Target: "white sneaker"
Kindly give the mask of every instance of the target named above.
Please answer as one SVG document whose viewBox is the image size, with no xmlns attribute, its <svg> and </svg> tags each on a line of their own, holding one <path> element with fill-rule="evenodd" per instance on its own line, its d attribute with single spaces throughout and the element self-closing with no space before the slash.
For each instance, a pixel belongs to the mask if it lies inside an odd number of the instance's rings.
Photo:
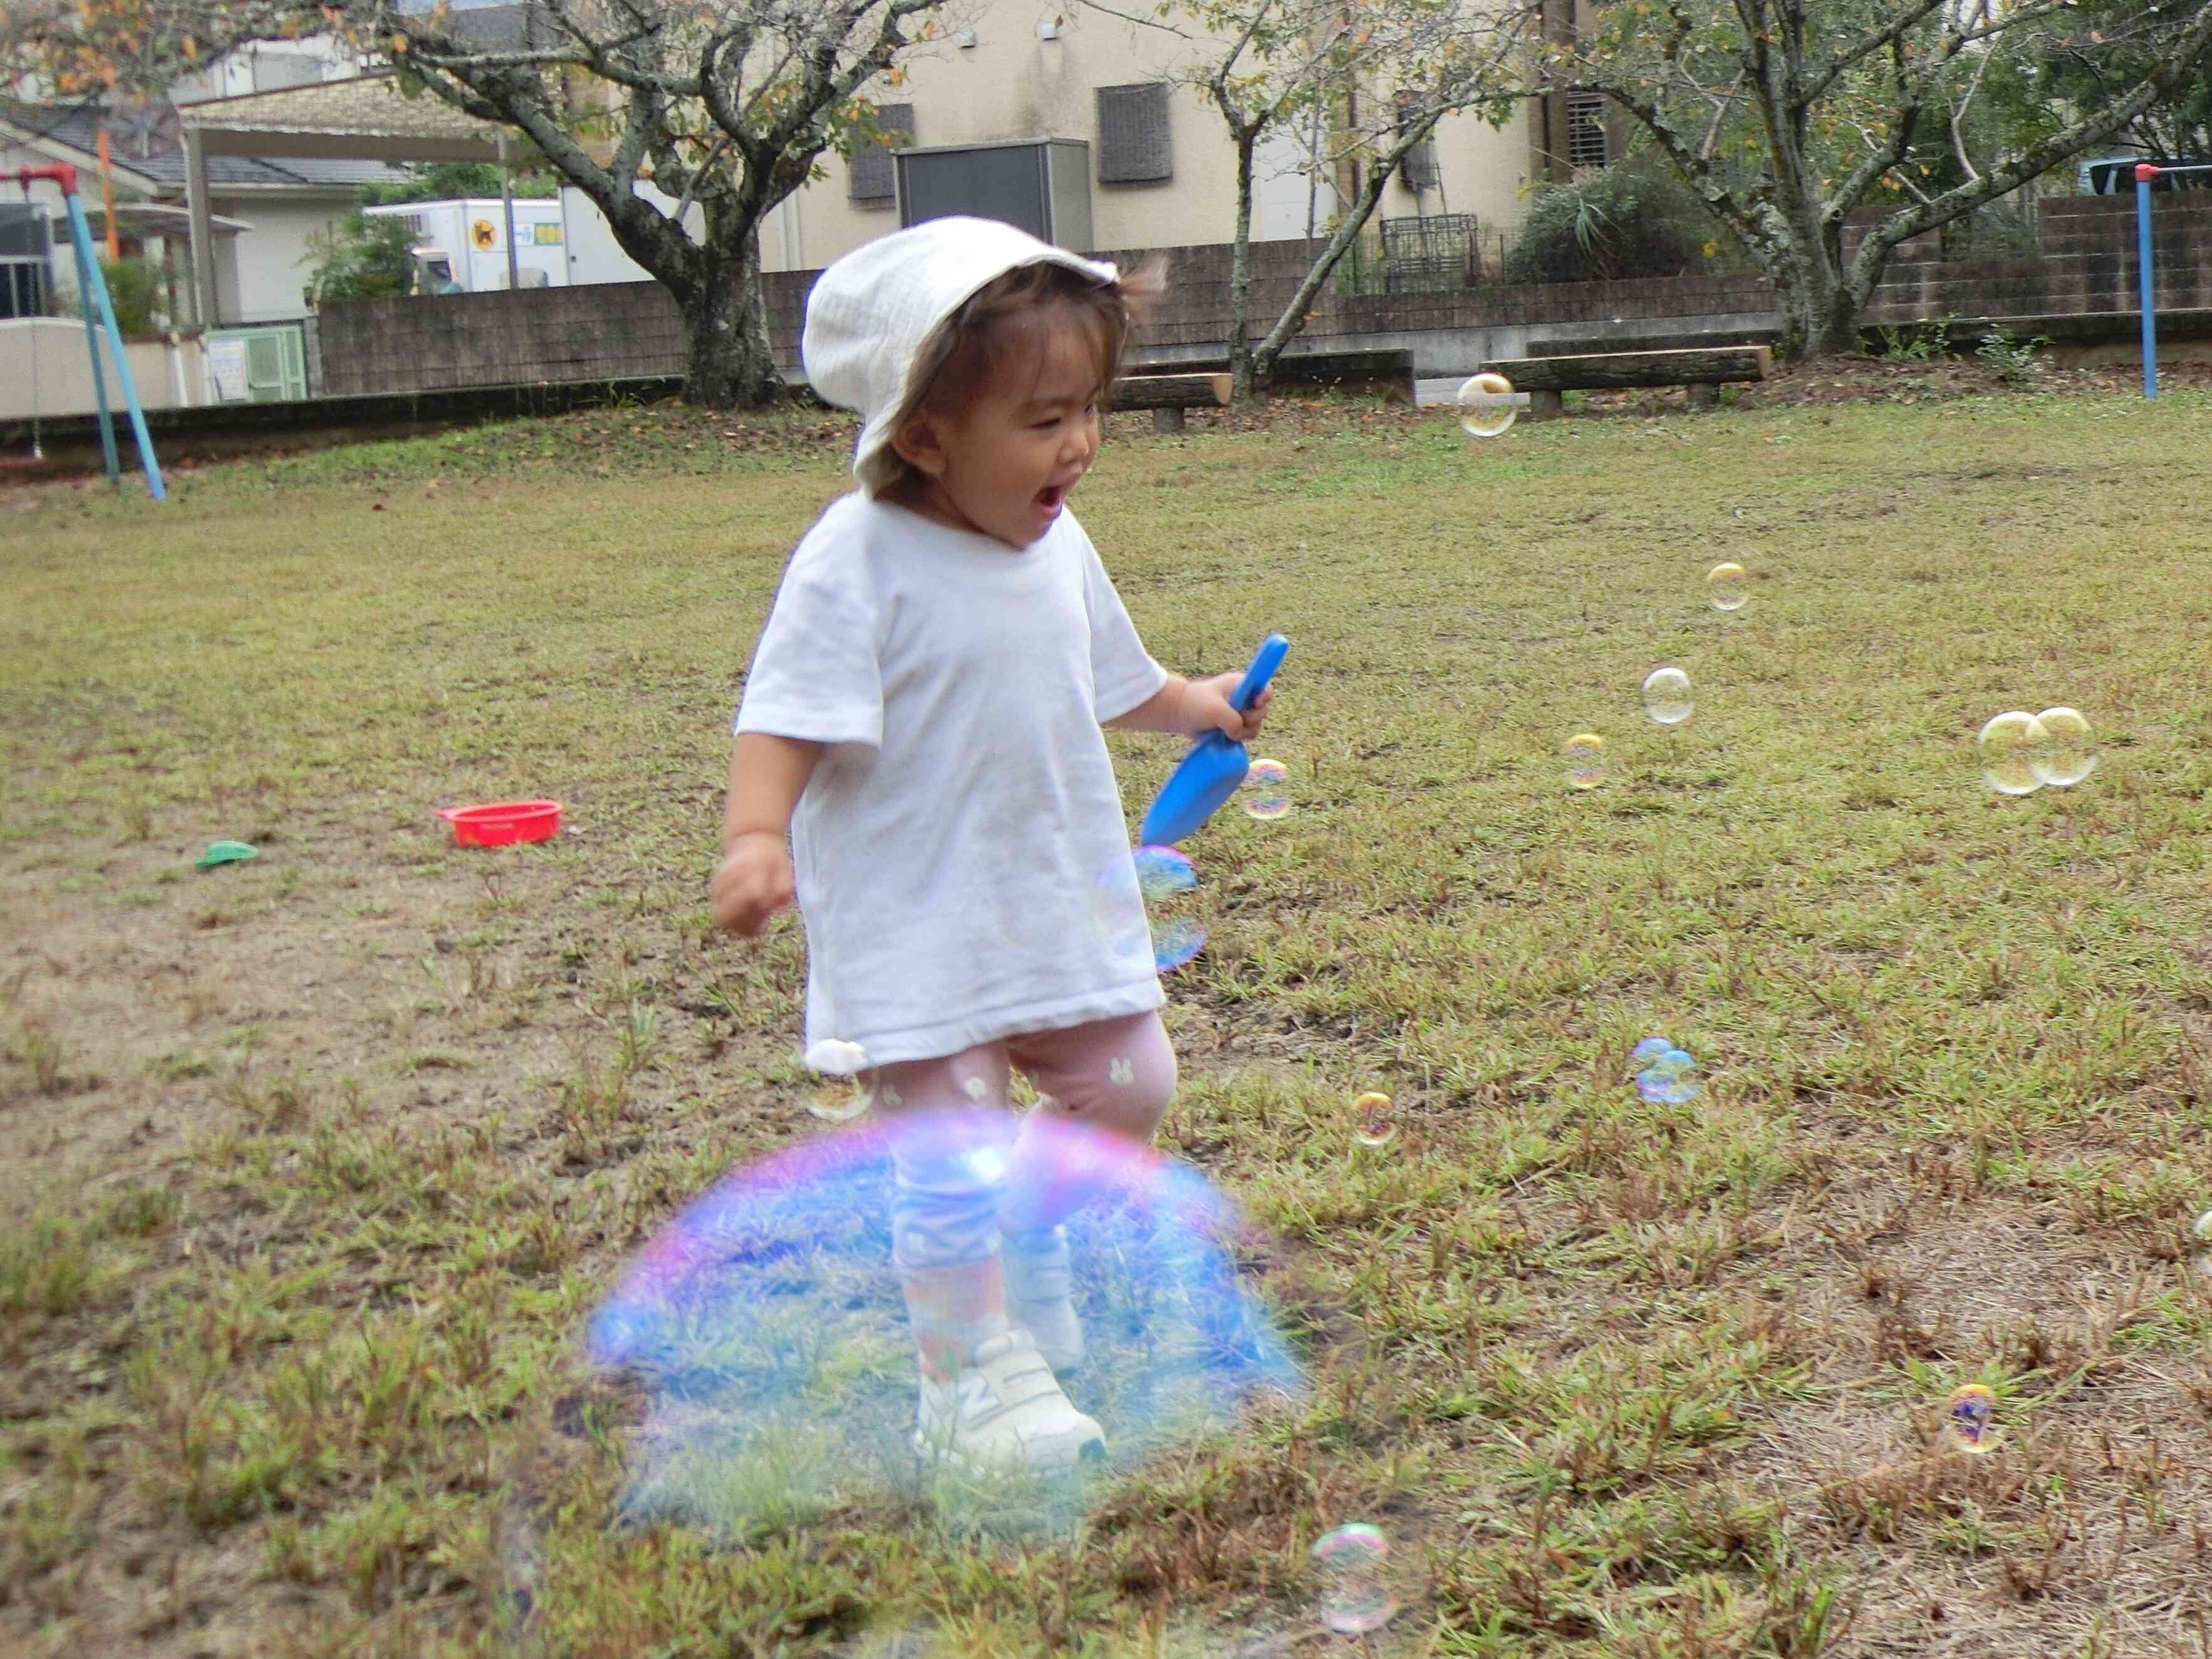
<svg viewBox="0 0 2212 1659">
<path fill-rule="evenodd" d="M 1072 1268 L 1064 1229 L 1054 1228 L 1042 1248 L 1024 1247 L 1011 1237 L 1004 1241 L 1001 1252 L 1009 1321 L 1015 1326 L 1027 1330 L 1034 1338 L 1039 1352 L 1056 1373 L 1067 1373 L 1080 1365 L 1085 1357 L 1084 1334 L 1072 1301 Z"/>
<path fill-rule="evenodd" d="M 1096 1420 L 1074 1410 L 1029 1333 L 1018 1329 L 981 1343 L 952 1384 L 922 1378 L 915 1446 L 925 1457 L 945 1456 L 975 1468 L 1009 1473 L 1043 1473 L 1066 1469 L 1086 1459 L 1103 1459 L 1103 1433 Z"/>
</svg>

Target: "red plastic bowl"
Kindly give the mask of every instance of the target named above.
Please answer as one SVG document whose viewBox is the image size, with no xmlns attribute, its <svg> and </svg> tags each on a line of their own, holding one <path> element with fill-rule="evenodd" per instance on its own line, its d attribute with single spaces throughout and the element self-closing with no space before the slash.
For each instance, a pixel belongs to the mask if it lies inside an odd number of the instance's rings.
<svg viewBox="0 0 2212 1659">
<path fill-rule="evenodd" d="M 442 808 L 437 814 L 451 822 L 456 844 L 461 846 L 490 846 L 547 839 L 558 833 L 562 804 L 547 799 Z"/>
</svg>

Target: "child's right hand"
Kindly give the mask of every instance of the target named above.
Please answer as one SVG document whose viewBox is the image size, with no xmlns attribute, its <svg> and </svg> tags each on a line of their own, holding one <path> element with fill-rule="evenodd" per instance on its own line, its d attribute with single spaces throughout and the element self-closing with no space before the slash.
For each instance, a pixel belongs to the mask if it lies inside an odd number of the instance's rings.
<svg viewBox="0 0 2212 1659">
<path fill-rule="evenodd" d="M 784 837 L 767 831 L 738 835 L 726 845 L 723 858 L 710 882 L 710 906 L 714 922 L 721 928 L 744 937 L 759 936 L 775 915 L 793 906 L 796 879 Z"/>
</svg>

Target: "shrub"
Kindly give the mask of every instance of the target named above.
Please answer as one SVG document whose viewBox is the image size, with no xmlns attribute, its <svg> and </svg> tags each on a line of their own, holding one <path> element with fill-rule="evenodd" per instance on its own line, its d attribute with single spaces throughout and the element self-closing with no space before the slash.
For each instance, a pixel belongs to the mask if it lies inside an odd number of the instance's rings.
<svg viewBox="0 0 2212 1659">
<path fill-rule="evenodd" d="M 2025 341 L 2016 338 L 2009 329 L 2001 324 L 1994 326 L 1976 348 L 1976 355 L 2006 385 L 2017 389 L 2033 385 L 2045 366 L 2038 354 L 2050 343 L 2048 336 L 2038 336 Z"/>
<path fill-rule="evenodd" d="M 1505 259 L 1504 277 L 1510 283 L 1550 283 L 1702 274 L 1718 268 L 1726 232 L 1691 190 L 1657 164 L 1632 160 L 1613 164 L 1585 178 L 1540 189 Z"/>
<path fill-rule="evenodd" d="M 412 275 L 412 227 L 405 216 L 369 216 L 356 208 L 323 231 L 308 234 L 307 259 L 312 269 L 302 298 L 311 306 L 342 300 L 400 295 L 410 292 Z"/>
<path fill-rule="evenodd" d="M 155 332 L 160 318 L 163 279 L 158 266 L 141 257 L 112 260 L 101 256 L 97 262 L 107 289 L 118 330 L 125 336 Z M 88 307 L 95 316 L 98 306 L 82 294 L 70 289 L 58 296 L 60 307 L 71 315 L 85 315 Z"/>
</svg>

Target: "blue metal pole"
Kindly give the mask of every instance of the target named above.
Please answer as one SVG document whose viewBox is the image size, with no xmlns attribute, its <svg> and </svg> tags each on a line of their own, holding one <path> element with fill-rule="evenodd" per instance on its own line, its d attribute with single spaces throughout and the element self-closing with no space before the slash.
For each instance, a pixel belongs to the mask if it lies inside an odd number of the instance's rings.
<svg viewBox="0 0 2212 1659">
<path fill-rule="evenodd" d="M 82 306 L 106 473 L 111 481 L 120 485 L 120 469 L 101 360 L 98 322 L 91 297 L 100 281 L 95 262 L 90 250 L 88 234 L 80 235 L 77 231 L 78 206 L 74 191 L 64 191 L 64 201 L 70 216 L 72 243 L 78 267 Z"/>
<path fill-rule="evenodd" d="M 153 499 L 165 500 L 165 489 L 105 279 L 94 256 L 87 223 L 76 193 L 64 191 L 81 280 L 86 290 L 96 301 L 101 323 L 106 330 L 138 452 Z M 111 476 L 119 481 L 119 473 L 95 340 L 94 343 L 94 372 L 101 421 L 104 445 Z M 91 331 L 91 318 L 88 311 L 88 331 Z"/>
<path fill-rule="evenodd" d="M 2157 395 L 2156 342 L 2151 194 L 2151 185 L 2160 169 L 2145 162 L 2136 167 L 2142 342 L 2143 366 L 2143 395 L 2146 400 L 2154 400 Z"/>
</svg>

